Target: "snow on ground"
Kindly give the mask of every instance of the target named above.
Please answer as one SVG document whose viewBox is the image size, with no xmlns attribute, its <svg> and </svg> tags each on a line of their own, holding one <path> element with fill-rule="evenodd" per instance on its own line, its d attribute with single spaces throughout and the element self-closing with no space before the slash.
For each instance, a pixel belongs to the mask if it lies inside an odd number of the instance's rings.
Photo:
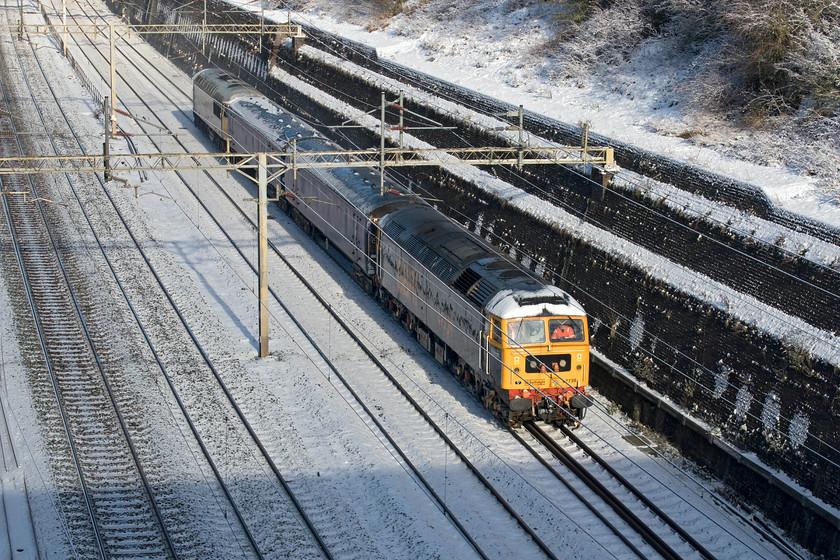
<svg viewBox="0 0 840 560">
<path fill-rule="evenodd" d="M 837 195 L 819 184 L 817 180 L 775 163 L 774 150 L 779 150 L 772 135 L 766 139 L 766 155 L 761 152 L 752 155 L 765 163 L 759 164 L 729 157 L 703 143 L 720 146 L 741 142 L 756 134 L 719 123 L 701 123 L 702 116 L 684 111 L 671 92 L 675 74 L 683 72 L 680 59 L 665 50 L 664 44 L 652 41 L 645 45 L 645 57 L 617 68 L 615 75 L 583 82 L 558 80 L 555 76 L 563 69 L 547 68 L 547 62 L 536 62 L 542 45 L 548 41 L 550 11 L 527 2 L 517 11 L 511 2 L 436 3 L 408 2 L 404 13 L 388 20 L 371 21 L 360 15 L 352 18 L 352 3 L 312 0 L 295 2 L 298 11 L 291 12 L 291 18 L 346 37 L 375 48 L 379 56 L 525 108 L 570 123 L 590 123 L 594 132 L 760 186 L 775 203 L 791 211 L 840 227 L 840 206 Z M 692 141 L 679 137 L 699 128 L 716 137 Z M 289 11 L 265 10 L 265 17 L 286 22 Z M 254 3 L 233 1 L 252 10 Z"/>
</svg>

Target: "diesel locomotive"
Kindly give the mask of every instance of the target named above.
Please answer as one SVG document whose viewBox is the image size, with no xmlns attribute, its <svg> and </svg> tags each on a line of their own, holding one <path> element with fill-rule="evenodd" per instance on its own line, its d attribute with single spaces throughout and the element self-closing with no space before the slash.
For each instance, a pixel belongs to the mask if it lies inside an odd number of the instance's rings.
<svg viewBox="0 0 840 560">
<path fill-rule="evenodd" d="M 512 426 L 533 418 L 570 421 L 582 416 L 589 405 L 589 338 L 586 312 L 568 293 L 537 278 L 403 187 L 386 179 L 386 189 L 381 190 L 378 170 L 346 168 L 300 169 L 276 179 L 281 206 L 307 232 L 324 237 L 330 245 L 338 249 L 352 266 L 355 279 L 416 337 L 420 344 L 451 371 L 497 416 Z M 195 124 L 223 149 L 240 154 L 288 152 L 294 142 L 299 153 L 340 150 L 339 146 L 247 84 L 219 69 L 207 68 L 193 76 L 193 111 Z"/>
</svg>

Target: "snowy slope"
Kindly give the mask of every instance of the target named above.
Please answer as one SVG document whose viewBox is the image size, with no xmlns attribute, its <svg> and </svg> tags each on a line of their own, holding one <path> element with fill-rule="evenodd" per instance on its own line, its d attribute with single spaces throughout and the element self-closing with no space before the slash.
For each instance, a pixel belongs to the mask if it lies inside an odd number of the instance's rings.
<svg viewBox="0 0 840 560">
<path fill-rule="evenodd" d="M 760 186 L 771 200 L 787 209 L 833 225 L 840 225 L 840 208 L 835 190 L 840 176 L 840 166 L 819 166 L 820 177 L 813 176 L 813 169 L 802 173 L 779 162 L 794 160 L 794 154 L 819 151 L 826 157 L 836 149 L 831 143 L 792 146 L 775 131 L 744 130 L 688 108 L 679 88 L 688 62 L 670 50 L 667 42 L 654 37 L 635 50 L 626 62 L 607 60 L 603 72 L 580 79 L 580 68 L 562 68 L 552 58 L 553 16 L 557 11 L 556 3 L 513 1 L 423 2 L 405 0 L 403 13 L 392 18 L 378 18 L 353 2 L 307 0 L 278 5 L 284 9 L 290 4 L 298 11 L 265 10 L 266 17 L 285 22 L 288 17 L 375 47 L 379 56 L 480 92 L 569 123 L 590 123 L 594 132 L 623 141 Z M 621 28 L 632 24 L 630 16 L 626 21 L 615 20 L 611 33 L 631 33 L 635 30 Z M 253 1 L 240 3 L 255 12 Z"/>
</svg>

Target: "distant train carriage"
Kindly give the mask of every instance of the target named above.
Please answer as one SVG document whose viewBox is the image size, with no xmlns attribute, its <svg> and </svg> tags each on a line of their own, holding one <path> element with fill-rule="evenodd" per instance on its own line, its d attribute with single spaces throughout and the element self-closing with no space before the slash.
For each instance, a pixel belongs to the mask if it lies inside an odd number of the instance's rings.
<svg viewBox="0 0 840 560">
<path fill-rule="evenodd" d="M 369 169 L 338 168 L 334 169 L 301 169 L 295 174 L 283 174 L 278 185 L 284 195 L 282 205 L 305 229 L 323 236 L 353 264 L 355 278 L 415 335 L 420 344 L 458 375 L 492 412 L 510 424 L 538 417 L 551 421 L 560 417 L 558 406 L 580 417 L 588 406 L 589 354 L 587 319 L 583 308 L 565 292 L 536 278 L 468 231 L 398 185 L 388 182 L 384 193 L 380 192 L 379 172 Z M 194 122 L 220 146 L 234 153 L 284 152 L 296 141 L 298 152 L 333 151 L 341 149 L 250 86 L 218 69 L 205 69 L 194 75 Z"/>
</svg>

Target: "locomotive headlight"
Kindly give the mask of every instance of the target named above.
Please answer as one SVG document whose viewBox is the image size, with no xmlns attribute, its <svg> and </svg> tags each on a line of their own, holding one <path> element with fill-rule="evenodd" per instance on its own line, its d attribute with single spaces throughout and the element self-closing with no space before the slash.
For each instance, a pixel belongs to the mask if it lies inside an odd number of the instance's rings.
<svg viewBox="0 0 840 560">
<path fill-rule="evenodd" d="M 582 368 L 581 364 L 580 366 L 579 364 L 576 369 L 579 370 L 583 369 Z"/>
<path fill-rule="evenodd" d="M 514 368 L 513 372 L 516 374 L 518 374 L 520 372 L 520 368 L 516 367 L 518 368 Z"/>
</svg>

